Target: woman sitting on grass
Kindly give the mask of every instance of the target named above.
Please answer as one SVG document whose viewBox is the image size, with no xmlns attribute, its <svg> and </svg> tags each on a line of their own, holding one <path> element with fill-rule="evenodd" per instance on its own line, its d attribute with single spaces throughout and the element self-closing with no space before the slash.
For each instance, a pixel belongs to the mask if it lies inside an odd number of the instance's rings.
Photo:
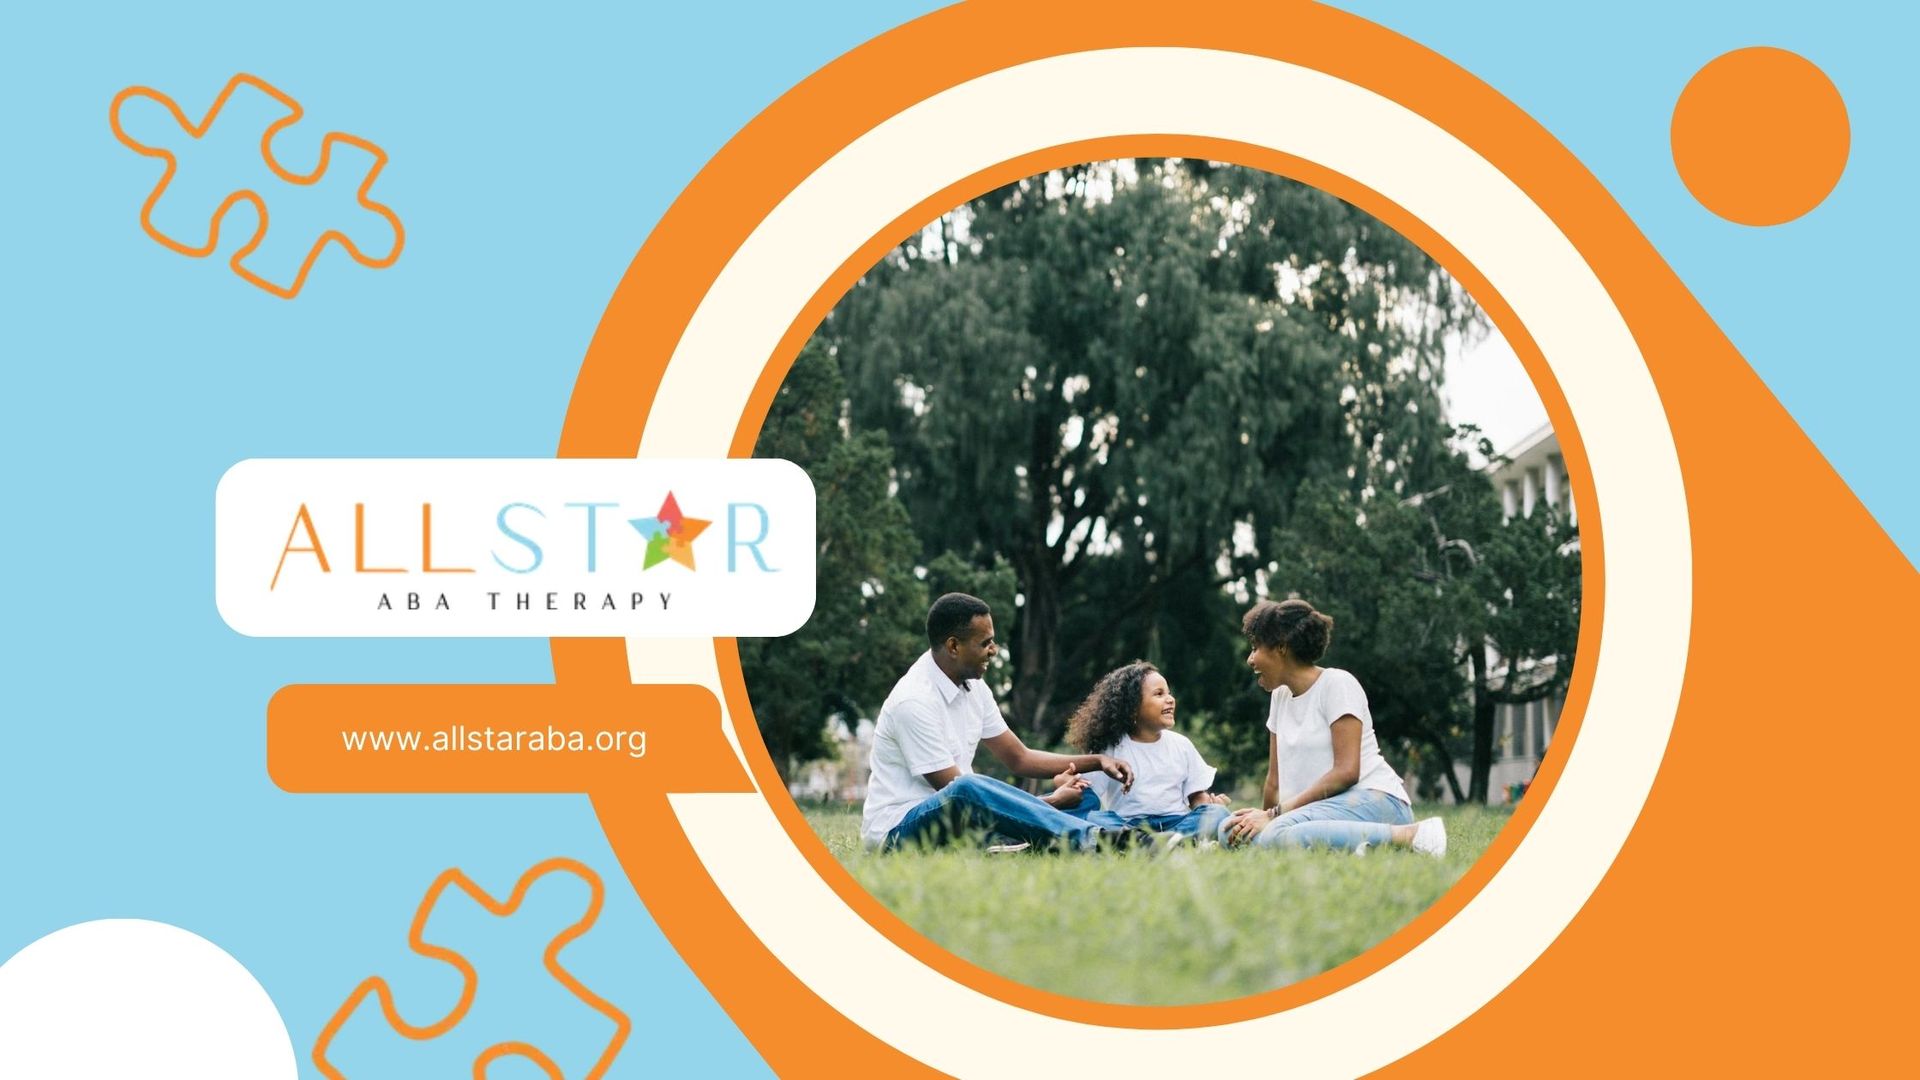
<svg viewBox="0 0 1920 1080">
<path fill-rule="evenodd" d="M 1171 730 L 1175 723 L 1175 699 L 1164 676 L 1150 663 L 1137 661 L 1103 676 L 1069 721 L 1068 741 L 1083 752 L 1106 754 L 1132 767 L 1133 783 L 1128 790 L 1102 773 L 1085 774 L 1102 806 L 1086 815 L 1089 822 L 1106 828 L 1141 827 L 1204 841 L 1215 839 L 1226 816 L 1227 796 L 1208 793 L 1216 774 L 1186 737 Z"/>
<path fill-rule="evenodd" d="M 1436 816 L 1414 824 L 1409 797 L 1401 780 L 1380 754 L 1364 690 L 1349 671 L 1316 666 L 1329 644 L 1333 620 L 1301 599 L 1261 602 L 1246 613 L 1242 629 L 1252 648 L 1246 660 L 1271 698 L 1269 711 L 1270 753 L 1261 809 L 1245 808 L 1232 815 L 1222 830 L 1228 844 L 1254 843 L 1262 847 L 1324 847 L 1362 852 L 1369 846 L 1394 844 L 1439 857 L 1446 849 L 1445 823 Z"/>
</svg>

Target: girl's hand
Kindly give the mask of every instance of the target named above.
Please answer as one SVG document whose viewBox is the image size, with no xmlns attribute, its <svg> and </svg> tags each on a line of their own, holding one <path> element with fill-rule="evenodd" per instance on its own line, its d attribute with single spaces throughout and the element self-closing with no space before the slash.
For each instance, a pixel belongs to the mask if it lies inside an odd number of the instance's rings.
<svg viewBox="0 0 1920 1080">
<path fill-rule="evenodd" d="M 1052 778 L 1056 789 L 1048 795 L 1042 797 L 1044 801 L 1058 809 L 1066 810 L 1076 808 L 1082 800 L 1083 794 L 1090 785 L 1088 781 L 1070 768 Z"/>
<path fill-rule="evenodd" d="M 1271 822 L 1275 816 L 1272 811 L 1249 808 L 1244 808 L 1231 815 L 1223 828 L 1223 835 L 1230 846 L 1236 846 L 1249 842 L 1259 835 Z"/>
<path fill-rule="evenodd" d="M 1080 803 L 1087 785 L 1083 782 L 1060 787 L 1047 796 L 1043 797 L 1043 801 L 1057 809 L 1068 810 L 1076 808 Z"/>
</svg>

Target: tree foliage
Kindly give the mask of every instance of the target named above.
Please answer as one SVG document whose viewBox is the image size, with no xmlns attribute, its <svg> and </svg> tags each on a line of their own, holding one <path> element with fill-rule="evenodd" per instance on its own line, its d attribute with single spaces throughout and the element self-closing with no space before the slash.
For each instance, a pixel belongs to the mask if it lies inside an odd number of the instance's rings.
<svg viewBox="0 0 1920 1080">
<path fill-rule="evenodd" d="M 1473 307 L 1420 250 L 1366 214 L 1320 191 L 1262 172 L 1182 161 L 1106 163 L 1013 184 L 968 203 L 876 266 L 821 326 L 847 373 L 855 425 L 886 431 L 895 445 L 900 494 L 926 553 L 950 549 L 981 566 L 1003 558 L 1018 577 L 1021 606 L 1011 631 L 1012 720 L 1031 740 L 1054 741 L 1069 704 L 1113 662 L 1183 639 L 1220 640 L 1191 621 L 1224 618 L 1223 586 L 1244 598 L 1261 587 L 1271 556 L 1262 540 L 1289 518 L 1294 493 L 1307 479 L 1391 488 L 1410 465 L 1447 447 L 1437 394 L 1443 334 L 1472 325 Z"/>
<path fill-rule="evenodd" d="M 805 627 L 784 639 L 743 639 L 740 650 L 754 711 L 772 759 L 784 772 L 825 752 L 826 719 L 836 713 L 852 718 L 875 713 L 894 681 L 925 646 L 923 628 L 928 599 L 925 585 L 913 574 L 919 548 L 903 506 L 891 497 L 892 454 L 881 432 L 851 433 L 843 421 L 846 393 L 837 365 L 823 344 L 813 341 L 804 348 L 777 394 L 756 444 L 756 456 L 786 458 L 804 466 L 816 488 L 817 588 L 814 612 Z"/>
<path fill-rule="evenodd" d="M 1266 765 L 1265 700 L 1251 684 L 1238 615 L 1257 596 L 1304 594 L 1338 619 L 1337 656 L 1369 687 L 1383 739 L 1445 758 L 1471 728 L 1469 640 L 1522 642 L 1540 656 L 1560 647 L 1535 607 L 1568 601 L 1563 585 L 1512 588 L 1503 576 L 1558 573 L 1533 544 L 1507 544 L 1490 488 L 1461 455 L 1440 396 L 1445 340 L 1485 332 L 1477 308 L 1426 254 L 1366 213 L 1318 190 L 1260 171 L 1181 160 L 1093 163 L 1008 185 L 962 205 L 890 252 L 845 296 L 815 334 L 776 406 L 757 452 L 790 457 L 814 474 L 822 512 L 821 601 L 810 627 L 785 642 L 756 643 L 748 674 L 757 706 L 779 675 L 782 701 L 802 702 L 813 679 L 815 718 L 781 719 L 783 744 L 796 759 L 815 751 L 799 729 L 852 702 L 872 709 L 912 654 L 876 623 L 886 613 L 917 634 L 926 597 L 956 587 L 988 599 L 1008 657 L 993 675 L 1015 728 L 1033 744 L 1056 745 L 1071 707 L 1104 671 L 1141 656 L 1160 664 L 1181 700 L 1183 722 L 1232 781 L 1257 780 Z M 855 459 L 882 470 L 877 479 L 852 476 Z M 827 531 L 844 513 L 860 536 Z"/>
<path fill-rule="evenodd" d="M 1450 786 L 1457 801 L 1486 801 L 1496 706 L 1548 697 L 1564 689 L 1578 631 L 1580 563 L 1571 525 L 1543 502 L 1532 516 L 1505 521 L 1496 492 L 1460 455 L 1438 463 L 1440 486 L 1404 497 L 1363 498 L 1320 484 L 1302 492 L 1296 520 L 1275 540 L 1283 552 L 1278 577 L 1335 617 L 1334 643 L 1325 662 L 1352 670 L 1366 688 L 1382 745 L 1398 744 L 1417 772 Z M 1469 759 L 1469 785 L 1462 791 L 1452 767 L 1462 755 Z"/>
</svg>

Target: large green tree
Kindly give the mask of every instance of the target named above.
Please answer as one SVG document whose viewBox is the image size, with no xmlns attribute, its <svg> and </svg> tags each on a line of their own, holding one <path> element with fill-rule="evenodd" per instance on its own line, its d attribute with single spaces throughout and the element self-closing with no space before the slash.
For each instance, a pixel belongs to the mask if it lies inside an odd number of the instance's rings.
<svg viewBox="0 0 1920 1080">
<path fill-rule="evenodd" d="M 1406 495 L 1359 494 L 1319 483 L 1302 492 L 1297 517 L 1275 540 L 1282 554 L 1279 577 L 1335 617 L 1335 635 L 1327 662 L 1352 670 L 1365 686 L 1381 740 L 1398 742 L 1424 774 L 1445 781 L 1457 801 L 1487 801 L 1497 706 L 1547 698 L 1564 690 L 1577 642 L 1581 562 L 1570 522 L 1543 502 L 1531 516 L 1506 520 L 1493 487 L 1458 454 L 1432 464 L 1433 487 Z M 1469 758 L 1469 783 L 1463 791 L 1452 766 L 1459 752 Z"/>
<path fill-rule="evenodd" d="M 875 713 L 892 683 L 922 649 L 927 593 L 914 571 L 919 546 L 902 505 L 891 497 L 893 462 L 885 437 L 877 432 L 852 433 L 844 417 L 846 392 L 837 364 L 824 343 L 814 341 L 804 348 L 777 394 L 756 444 L 756 456 L 786 458 L 806 468 L 815 488 L 817 523 L 817 588 L 814 612 L 805 627 L 785 638 L 744 639 L 739 647 L 755 715 L 773 761 L 788 776 L 797 765 L 825 753 L 826 719 L 837 712 L 850 719 Z"/>
<path fill-rule="evenodd" d="M 1264 588 L 1276 558 L 1268 539 L 1291 518 L 1296 491 L 1311 479 L 1355 492 L 1398 489 L 1449 448 L 1438 396 L 1443 336 L 1474 325 L 1473 306 L 1422 251 L 1362 211 L 1313 188 L 1258 171 L 1187 161 L 1100 163 L 1010 185 L 971 201 L 890 254 L 842 301 L 815 337 L 832 345 L 847 377 L 854 427 L 886 432 L 894 448 L 899 500 L 913 520 L 923 561 L 947 549 L 983 569 L 1003 559 L 1019 580 L 1017 617 L 1000 625 L 1011 646 L 1010 718 L 1033 741 L 1056 740 L 1068 708 L 1100 672 L 1139 653 L 1192 665 L 1173 671 L 1203 708 L 1223 713 L 1243 688 L 1234 608 Z"/>
<path fill-rule="evenodd" d="M 1559 692 L 1578 623 L 1578 562 L 1568 525 L 1549 512 L 1509 523 L 1445 417 L 1439 393 L 1445 337 L 1483 329 L 1474 307 L 1422 252 L 1364 213 L 1321 192 L 1265 173 L 1188 161 L 1099 163 L 1012 184 L 963 205 L 891 252 L 846 296 L 815 334 L 782 389 L 757 450 L 798 461 L 815 479 L 821 510 L 820 595 L 813 621 L 792 638 L 743 645 L 750 686 L 776 760 L 788 767 L 820 753 L 829 715 L 870 715 L 916 652 L 927 598 L 957 588 L 989 599 L 1010 659 L 988 676 L 1022 734 L 1037 744 L 1057 743 L 1068 710 L 1104 671 L 1139 656 L 1161 664 L 1182 702 L 1182 719 L 1231 785 L 1257 783 L 1266 765 L 1265 701 L 1246 670 L 1238 616 L 1257 597 L 1303 594 L 1336 616 L 1334 662 L 1353 669 L 1369 689 L 1379 730 L 1395 759 L 1456 785 L 1456 797 L 1484 798 L 1497 705 Z M 1458 790 L 1455 757 L 1471 759 L 1470 792 Z"/>
<path fill-rule="evenodd" d="M 1497 710 L 1500 705 L 1519 705 L 1563 695 L 1571 674 L 1578 634 L 1581 603 L 1581 571 L 1575 526 L 1558 509 L 1541 504 L 1530 517 L 1509 520 L 1477 549 L 1472 572 L 1485 606 L 1479 636 L 1468 656 L 1474 708 L 1470 799 L 1485 803 L 1488 797 Z"/>
</svg>

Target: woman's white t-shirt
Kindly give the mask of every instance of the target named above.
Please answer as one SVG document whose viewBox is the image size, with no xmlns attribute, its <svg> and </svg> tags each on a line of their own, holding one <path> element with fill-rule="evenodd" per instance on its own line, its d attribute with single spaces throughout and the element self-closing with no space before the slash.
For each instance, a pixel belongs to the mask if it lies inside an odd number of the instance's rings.
<svg viewBox="0 0 1920 1080">
<path fill-rule="evenodd" d="M 1217 771 L 1205 762 L 1188 737 L 1172 731 L 1163 731 L 1155 742 L 1140 742 L 1129 735 L 1104 752 L 1129 764 L 1135 773 L 1131 789 L 1122 793 L 1120 783 L 1100 772 L 1084 774 L 1101 800 L 1101 808 L 1128 817 L 1152 815 L 1184 814 L 1189 810 L 1188 799 L 1192 793 L 1208 791 L 1214 781 Z"/>
<path fill-rule="evenodd" d="M 1356 717 L 1362 725 L 1359 774 L 1355 789 L 1382 791 L 1411 803 L 1402 780 L 1380 754 L 1365 692 L 1353 674 L 1341 669 L 1324 668 L 1315 683 L 1297 697 L 1284 685 L 1272 692 L 1267 726 L 1277 739 L 1279 795 L 1282 802 L 1301 792 L 1334 767 L 1331 724 L 1348 715 Z"/>
</svg>

